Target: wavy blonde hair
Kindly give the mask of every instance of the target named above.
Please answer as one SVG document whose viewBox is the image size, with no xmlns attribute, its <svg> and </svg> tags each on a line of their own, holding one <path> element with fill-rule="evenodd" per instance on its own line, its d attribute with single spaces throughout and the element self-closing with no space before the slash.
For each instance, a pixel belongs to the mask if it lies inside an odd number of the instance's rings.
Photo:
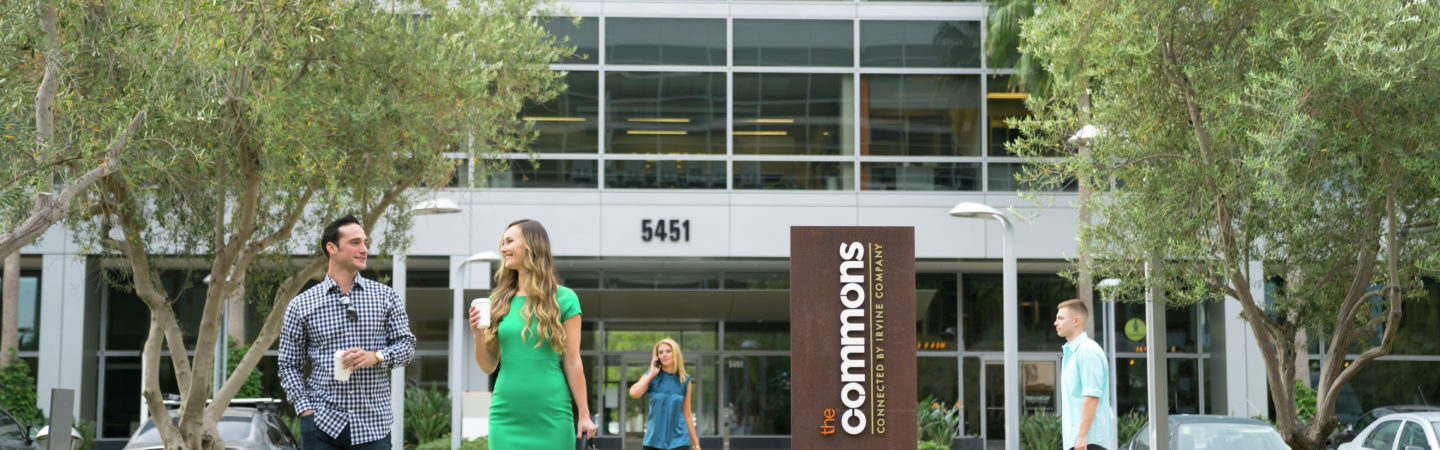
<svg viewBox="0 0 1440 450">
<path fill-rule="evenodd" d="M 528 294 L 519 317 L 525 322 L 520 335 L 523 343 L 532 332 L 536 338 L 535 348 L 539 348 L 542 342 L 549 341 L 551 349 L 557 353 L 564 354 L 567 337 L 561 322 L 559 307 L 556 299 L 559 279 L 555 270 L 548 233 L 539 222 L 527 218 L 510 223 L 506 228 L 519 227 L 524 243 L 525 255 L 521 264 L 528 276 L 523 280 L 519 279 L 519 271 L 506 268 L 503 263 L 499 264 L 494 276 L 495 286 L 491 294 L 491 311 L 492 323 L 497 324 L 510 312 L 510 301 L 521 289 Z M 486 331 L 486 346 L 493 353 L 498 353 L 498 326 L 491 326 Z M 499 246 L 504 246 L 503 236 Z M 536 329 L 530 330 L 533 322 Z"/>
<path fill-rule="evenodd" d="M 665 344 L 670 346 L 672 350 L 673 361 L 676 367 L 676 373 L 683 384 L 688 375 L 684 365 L 683 356 L 680 347 L 676 341 L 668 337 L 662 339 L 655 344 L 652 349 L 652 358 L 658 358 L 658 349 L 660 345 Z"/>
</svg>

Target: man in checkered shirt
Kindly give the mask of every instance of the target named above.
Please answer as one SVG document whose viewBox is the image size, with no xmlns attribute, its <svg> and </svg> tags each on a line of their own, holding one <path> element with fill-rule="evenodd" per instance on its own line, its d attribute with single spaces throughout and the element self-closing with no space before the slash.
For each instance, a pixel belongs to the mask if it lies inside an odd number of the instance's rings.
<svg viewBox="0 0 1440 450">
<path fill-rule="evenodd" d="M 303 449 L 391 449 L 390 427 L 394 419 L 390 403 L 390 370 L 408 365 L 412 357 L 416 339 L 409 327 L 409 318 L 393 288 L 359 276 L 359 271 L 365 268 L 369 242 L 364 229 L 355 217 L 347 216 L 330 223 L 322 234 L 320 251 L 329 258 L 327 276 L 323 281 L 297 296 L 287 308 L 281 332 L 278 365 L 282 385 L 301 420 L 301 444 Z M 352 371 L 347 382 L 335 378 L 335 353 L 342 350 L 341 366 Z M 308 376 L 302 374 L 308 359 L 312 368 Z"/>
</svg>

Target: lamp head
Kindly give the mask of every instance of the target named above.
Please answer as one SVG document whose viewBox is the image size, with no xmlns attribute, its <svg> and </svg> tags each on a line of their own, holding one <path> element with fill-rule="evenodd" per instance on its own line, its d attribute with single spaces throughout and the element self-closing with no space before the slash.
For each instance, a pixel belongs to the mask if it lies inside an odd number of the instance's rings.
<svg viewBox="0 0 1440 450">
<path fill-rule="evenodd" d="M 497 262 L 501 260 L 501 256 L 496 251 L 490 250 L 486 250 L 477 253 L 467 258 L 466 262 Z"/>
<path fill-rule="evenodd" d="M 1116 278 L 1107 278 L 1102 280 L 1097 284 L 1096 288 L 1112 288 L 1116 287 L 1120 284 L 1121 280 Z"/>
<path fill-rule="evenodd" d="M 452 200 L 445 198 L 433 198 L 421 201 L 412 207 L 411 212 L 416 215 L 452 214 L 462 212 L 461 208 Z"/>
<path fill-rule="evenodd" d="M 1010 221 L 1009 215 L 991 206 L 985 204 L 974 202 L 961 202 L 954 207 L 949 213 L 951 216 L 969 218 L 993 219 L 1005 221 Z"/>
</svg>

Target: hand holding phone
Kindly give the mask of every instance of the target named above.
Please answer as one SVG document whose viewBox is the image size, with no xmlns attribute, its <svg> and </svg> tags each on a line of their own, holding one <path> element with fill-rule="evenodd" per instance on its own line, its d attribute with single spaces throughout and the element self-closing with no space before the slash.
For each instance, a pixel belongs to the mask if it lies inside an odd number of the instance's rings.
<svg viewBox="0 0 1440 450">
<path fill-rule="evenodd" d="M 661 369 L 660 359 L 658 357 L 654 359 L 652 364 L 653 366 L 657 371 Z"/>
</svg>

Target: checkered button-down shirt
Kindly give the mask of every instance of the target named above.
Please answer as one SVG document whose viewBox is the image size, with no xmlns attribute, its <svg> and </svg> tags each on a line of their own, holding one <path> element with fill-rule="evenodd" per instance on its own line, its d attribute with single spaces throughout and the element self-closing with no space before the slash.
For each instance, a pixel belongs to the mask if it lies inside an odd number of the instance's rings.
<svg viewBox="0 0 1440 450">
<path fill-rule="evenodd" d="M 387 436 L 393 419 L 390 402 L 390 369 L 406 366 L 413 357 L 416 338 L 410 330 L 408 315 L 393 288 L 357 275 L 348 294 L 343 294 L 328 273 L 324 281 L 298 295 L 287 308 L 281 330 L 278 362 L 281 384 L 297 414 L 313 409 L 316 426 L 329 435 L 336 438 L 348 424 L 353 445 L 371 442 Z M 354 370 L 347 382 L 334 380 L 334 352 L 351 348 L 383 352 L 384 363 Z M 347 315 L 341 296 L 346 296 L 359 317 L 352 321 Z M 308 359 L 312 367 L 308 376 L 302 373 Z"/>
</svg>

